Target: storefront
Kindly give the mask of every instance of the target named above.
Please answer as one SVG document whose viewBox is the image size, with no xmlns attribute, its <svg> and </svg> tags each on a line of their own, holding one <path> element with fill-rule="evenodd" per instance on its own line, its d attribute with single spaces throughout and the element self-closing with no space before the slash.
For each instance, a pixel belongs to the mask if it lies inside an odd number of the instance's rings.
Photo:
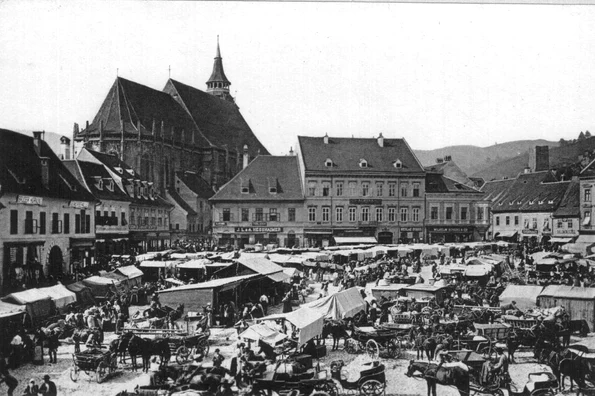
<svg viewBox="0 0 595 396">
<path fill-rule="evenodd" d="M 228 233 L 221 233 L 218 242 L 219 246 L 235 246 L 242 248 L 246 245 L 263 244 L 261 245 L 274 244 L 278 245 L 287 237 L 281 234 L 285 231 L 283 227 L 253 226 L 249 226 L 247 227 L 234 227 L 234 234 Z M 296 238 L 294 231 L 293 238 Z"/>
<path fill-rule="evenodd" d="M 32 284 L 41 280 L 44 275 L 40 261 L 45 241 L 38 241 L 16 242 L 7 242 L 3 244 L 4 258 L 4 263 L 2 277 L 3 282 L 2 286 L 3 294 L 18 289 L 23 283 Z"/>
<path fill-rule="evenodd" d="M 468 242 L 473 241 L 474 229 L 473 227 L 457 226 L 443 226 L 441 227 L 427 227 L 429 243 L 449 243 Z"/>
<path fill-rule="evenodd" d="M 423 234 L 423 227 L 400 227 L 399 232 L 399 243 L 416 243 L 420 242 Z"/>
<path fill-rule="evenodd" d="M 71 265 L 70 272 L 72 273 L 76 267 L 83 268 L 95 264 L 95 239 L 91 238 L 70 238 L 70 261 Z"/>
</svg>

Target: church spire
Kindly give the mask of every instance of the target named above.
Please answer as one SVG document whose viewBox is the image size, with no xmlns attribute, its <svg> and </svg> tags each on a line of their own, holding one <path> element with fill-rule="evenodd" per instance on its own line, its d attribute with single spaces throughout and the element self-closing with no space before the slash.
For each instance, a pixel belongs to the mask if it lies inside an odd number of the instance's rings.
<svg viewBox="0 0 595 396">
<path fill-rule="evenodd" d="M 219 36 L 217 36 L 217 47 L 216 56 L 214 59 L 213 71 L 208 81 L 206 82 L 207 86 L 207 92 L 224 100 L 234 101 L 229 92 L 229 87 L 231 83 L 225 75 L 220 51 Z"/>
</svg>

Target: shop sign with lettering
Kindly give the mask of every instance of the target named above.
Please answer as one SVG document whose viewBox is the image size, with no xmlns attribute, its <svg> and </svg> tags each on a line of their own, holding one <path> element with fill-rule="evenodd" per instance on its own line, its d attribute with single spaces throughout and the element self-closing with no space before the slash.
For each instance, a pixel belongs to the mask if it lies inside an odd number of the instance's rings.
<svg viewBox="0 0 595 396">
<path fill-rule="evenodd" d="M 70 201 L 70 202 L 69 206 L 73 208 L 83 209 L 87 209 L 89 206 L 89 202 L 77 201 Z"/>
<path fill-rule="evenodd" d="M 473 230 L 472 228 L 462 227 L 433 227 L 428 229 L 429 231 L 436 232 L 451 232 L 455 233 L 468 232 L 472 232 Z"/>
<path fill-rule="evenodd" d="M 255 226 L 267 226 L 267 222 L 263 221 L 255 221 L 257 222 L 252 222 L 252 225 Z"/>
<path fill-rule="evenodd" d="M 538 234 L 538 230 L 532 229 L 523 229 L 522 232 L 524 234 Z"/>
<path fill-rule="evenodd" d="M 215 222 L 215 224 L 214 222 L 215 226 L 225 226 L 228 224 L 225 222 Z"/>
<path fill-rule="evenodd" d="M 422 230 L 422 228 L 420 227 L 401 227 L 400 230 L 402 232 L 421 232 Z"/>
<path fill-rule="evenodd" d="M 380 199 L 350 199 L 349 202 L 352 205 L 382 205 L 382 200 Z"/>
<path fill-rule="evenodd" d="M 284 231 L 282 227 L 235 227 L 235 232 L 238 233 L 276 233 Z"/>
<path fill-rule="evenodd" d="M 19 195 L 17 199 L 17 203 L 19 204 L 36 205 L 42 205 L 43 199 L 42 197 L 38 197 L 30 196 Z"/>
</svg>

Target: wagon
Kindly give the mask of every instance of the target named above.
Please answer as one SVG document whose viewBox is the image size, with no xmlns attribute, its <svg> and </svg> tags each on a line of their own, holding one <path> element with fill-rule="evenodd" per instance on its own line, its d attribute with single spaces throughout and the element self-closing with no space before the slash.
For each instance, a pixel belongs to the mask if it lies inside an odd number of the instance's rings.
<svg viewBox="0 0 595 396">
<path fill-rule="evenodd" d="M 362 396 L 377 396 L 384 395 L 386 388 L 385 366 L 378 361 L 374 361 L 363 364 L 361 369 L 357 378 L 350 381 L 347 374 L 341 370 L 344 365 L 344 361 L 335 361 L 331 363 L 331 369 L 332 377 L 341 387 L 343 394 L 351 394 L 355 392 Z"/>
<path fill-rule="evenodd" d="M 488 340 L 488 344 L 484 346 L 478 351 L 485 356 L 491 356 L 494 351 L 495 347 L 499 344 L 505 343 L 508 336 L 512 327 L 510 325 L 503 323 L 483 324 L 477 323 L 473 323 L 476 330 L 476 335 L 484 337 Z M 501 345 L 504 347 L 506 345 Z"/>
<path fill-rule="evenodd" d="M 203 356 L 207 356 L 209 351 L 209 344 L 208 340 L 210 333 L 206 332 L 189 336 L 184 334 L 180 334 L 169 337 L 168 340 L 169 346 L 173 356 L 175 355 L 177 364 L 185 364 L 189 359 L 192 350 L 194 350 L 196 354 L 202 354 Z"/>
<path fill-rule="evenodd" d="M 356 353 L 359 351 L 364 351 L 373 359 L 377 359 L 381 350 L 386 351 L 387 357 L 395 358 L 399 357 L 401 353 L 401 345 L 402 337 L 408 334 L 413 325 L 409 324 L 392 324 L 386 323 L 378 327 L 367 326 L 365 327 L 355 327 L 352 333 L 351 338 L 346 341 L 345 348 L 348 353 Z"/>
<path fill-rule="evenodd" d="M 82 370 L 89 376 L 94 372 L 97 383 L 101 383 L 106 377 L 117 369 L 117 356 L 109 351 L 103 351 L 99 349 L 89 349 L 85 351 L 73 354 L 73 366 L 70 370 L 70 378 L 75 383 L 78 379 Z"/>
<path fill-rule="evenodd" d="M 537 324 L 536 318 L 521 318 L 511 315 L 502 315 L 501 319 L 504 323 L 509 325 L 513 328 L 530 329 Z"/>
<path fill-rule="evenodd" d="M 299 394 L 305 395 L 320 394 L 325 394 L 328 396 L 338 396 L 337 388 L 334 382 L 329 378 L 327 378 L 326 371 L 308 371 L 299 374 L 295 373 L 290 374 L 277 372 L 280 366 L 278 363 L 274 371 L 268 371 L 263 374 L 263 377 L 258 377 L 253 379 L 251 394 L 257 396 L 266 396 L 270 395 L 274 392 L 280 395 L 286 395 L 295 390 L 299 391 Z"/>
</svg>

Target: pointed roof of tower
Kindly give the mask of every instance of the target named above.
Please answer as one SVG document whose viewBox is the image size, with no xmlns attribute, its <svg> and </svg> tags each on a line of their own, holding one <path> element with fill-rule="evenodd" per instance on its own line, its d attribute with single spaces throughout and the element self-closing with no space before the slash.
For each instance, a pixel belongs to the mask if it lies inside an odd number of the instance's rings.
<svg viewBox="0 0 595 396">
<path fill-rule="evenodd" d="M 207 84 L 211 82 L 224 82 L 230 84 L 231 83 L 227 78 L 224 72 L 220 50 L 219 41 L 219 37 L 217 37 L 217 48 L 216 57 L 214 58 L 214 62 L 212 74 L 207 82 Z"/>
</svg>

